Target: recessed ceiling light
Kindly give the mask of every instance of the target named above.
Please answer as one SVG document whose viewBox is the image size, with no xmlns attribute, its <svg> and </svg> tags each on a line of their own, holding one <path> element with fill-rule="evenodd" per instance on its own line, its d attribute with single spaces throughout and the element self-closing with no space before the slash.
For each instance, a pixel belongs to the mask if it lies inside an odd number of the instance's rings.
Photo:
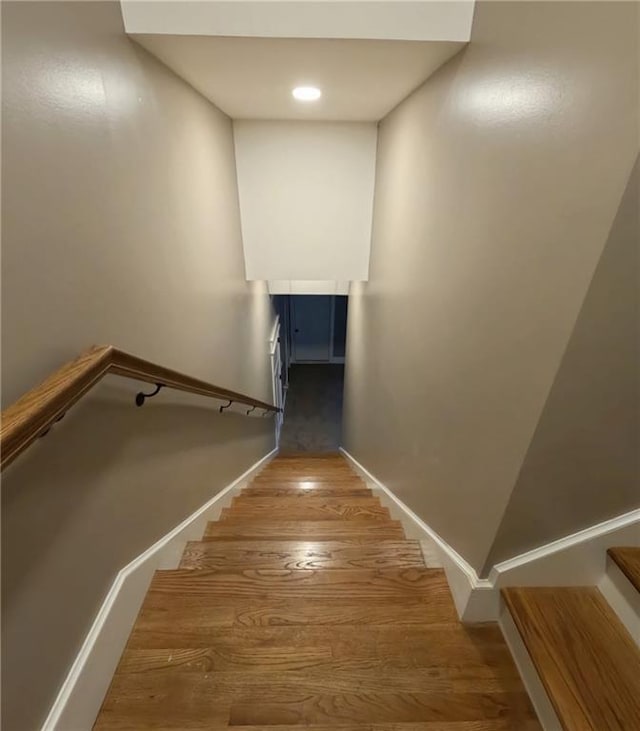
<svg viewBox="0 0 640 731">
<path fill-rule="evenodd" d="M 292 90 L 292 94 L 295 99 L 301 101 L 315 101 L 319 99 L 322 93 L 320 89 L 316 87 L 310 86 L 300 86 L 302 87 L 297 87 Z"/>
</svg>

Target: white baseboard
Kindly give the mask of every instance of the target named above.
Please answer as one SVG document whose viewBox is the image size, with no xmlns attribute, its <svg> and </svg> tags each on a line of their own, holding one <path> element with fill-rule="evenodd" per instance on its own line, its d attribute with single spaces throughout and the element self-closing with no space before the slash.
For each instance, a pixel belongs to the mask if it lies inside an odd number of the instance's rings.
<svg viewBox="0 0 640 731">
<path fill-rule="evenodd" d="M 426 523 L 412 511 L 390 490 L 372 474 L 348 452 L 340 447 L 340 451 L 362 477 L 371 484 L 372 488 L 380 492 L 381 501 L 389 508 L 392 517 L 401 521 L 408 537 L 430 542 L 436 549 L 440 557 L 441 563 L 445 571 L 454 602 L 460 618 L 465 622 L 484 621 L 483 592 L 492 588 L 488 580 L 483 580 L 478 577 L 475 569 Z M 473 591 L 477 592 L 474 603 L 472 600 Z M 382 499 L 383 494 L 388 500 Z"/>
<path fill-rule="evenodd" d="M 274 449 L 175 528 L 120 571 L 110 589 L 42 727 L 42 731 L 90 731 L 97 715 L 154 573 L 158 569 L 177 568 L 186 541 L 201 538 L 207 522 L 216 519 L 223 508 L 229 505 L 234 494 L 242 489 L 258 470 L 278 452 Z"/>
<path fill-rule="evenodd" d="M 508 647 L 513 657 L 525 687 L 528 693 L 542 727 L 546 731 L 562 731 L 562 726 L 553 707 L 519 632 L 508 609 L 503 605 L 500 616 L 499 624 Z"/>
<path fill-rule="evenodd" d="M 509 586 L 600 586 L 607 572 L 607 548 L 618 545 L 640 546 L 640 510 L 636 509 L 557 540 L 498 564 L 491 569 L 489 580 L 496 590 L 490 610 L 499 613 L 499 589 Z"/>
<path fill-rule="evenodd" d="M 607 555 L 606 570 L 598 585 L 599 590 L 617 615 L 623 625 L 627 630 L 636 644 L 640 647 L 640 594 L 613 560 Z"/>
<path fill-rule="evenodd" d="M 614 545 L 640 546 L 640 509 L 634 510 L 557 540 L 498 564 L 492 568 L 488 579 L 479 578 L 474 568 L 428 525 L 423 521 L 348 452 L 341 448 L 341 453 L 372 486 L 387 496 L 396 509 L 395 517 L 401 520 L 408 535 L 419 535 L 431 540 L 439 550 L 457 611 L 463 622 L 499 621 L 501 612 L 500 589 L 509 586 L 556 586 L 599 585 L 606 571 L 606 549 Z"/>
</svg>

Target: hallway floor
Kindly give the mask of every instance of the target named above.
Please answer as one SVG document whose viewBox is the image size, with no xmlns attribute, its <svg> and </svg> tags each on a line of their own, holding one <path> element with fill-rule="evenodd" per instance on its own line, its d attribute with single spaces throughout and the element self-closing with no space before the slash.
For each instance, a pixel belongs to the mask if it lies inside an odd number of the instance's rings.
<svg viewBox="0 0 640 731">
<path fill-rule="evenodd" d="M 285 453 L 309 452 L 313 453 L 336 452 L 341 445 L 344 365 L 336 364 L 292 364 L 289 373 L 289 385 L 285 407 L 284 421 L 280 437 L 280 450 Z"/>
<path fill-rule="evenodd" d="M 426 543 L 406 539 L 403 528 L 340 456 L 293 456 L 276 458 L 223 510 L 219 520 L 208 524 L 202 540 L 188 543 L 178 570 L 157 570 L 94 727 L 94 731 L 172 731 L 236 729 L 240 731 L 295 731 L 541 731 L 514 663 L 496 623 L 468 626 L 459 623 L 443 569 L 434 567 L 435 555 Z"/>
</svg>

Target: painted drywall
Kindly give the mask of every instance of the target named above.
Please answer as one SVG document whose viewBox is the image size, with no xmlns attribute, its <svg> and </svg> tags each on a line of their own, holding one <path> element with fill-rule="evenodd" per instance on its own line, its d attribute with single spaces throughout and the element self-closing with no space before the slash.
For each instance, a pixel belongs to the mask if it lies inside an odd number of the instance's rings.
<svg viewBox="0 0 640 731">
<path fill-rule="evenodd" d="M 601 261 L 605 279 L 631 261 L 638 238 L 637 221 L 612 228 L 636 157 L 638 145 L 638 5 L 630 3 L 575 3 L 481 2 L 477 4 L 471 43 L 380 124 L 370 281 L 350 288 L 344 428 L 346 448 L 480 572 L 499 533 L 496 555 L 505 557 L 639 505 L 637 464 L 631 458 L 629 445 L 637 438 L 637 365 L 622 362 L 633 351 L 629 344 L 614 354 L 596 353 L 637 336 L 628 274 L 614 286 L 625 290 L 610 297 L 598 292 L 592 304 L 587 292 Z M 612 449 L 611 426 L 624 442 Z M 609 240 L 613 245 L 615 263 L 605 261 Z M 603 445 L 591 459 L 586 455 L 598 441 Z M 582 333 L 581 316 L 586 318 L 591 334 Z M 599 394 L 587 393 L 597 379 Z"/>
<path fill-rule="evenodd" d="M 331 38 L 453 41 L 467 41 L 470 35 L 474 9 L 474 0 L 415 1 L 385 0 L 326 1 L 306 0 L 283 2 L 248 1 L 242 2 L 173 2 L 166 0 L 121 0 L 127 33 L 145 33 L 286 38 Z"/>
<path fill-rule="evenodd" d="M 231 120 L 125 36 L 118 3 L 2 3 L 3 142 L 2 153 L 2 395 L 5 406 L 64 362 L 94 343 L 111 343 L 156 362 L 268 401 L 272 399 L 268 336 L 274 320 L 265 284 L 245 281 Z M 2 475 L 3 728 L 25 731 L 39 728 L 117 571 L 160 538 L 273 447 L 273 420 L 217 413 L 215 401 L 164 391 L 140 410 L 132 404 L 139 384 L 111 377 Z"/>
<path fill-rule="evenodd" d="M 568 521 L 578 527 L 585 527 L 616 516 L 640 504 L 640 303 L 638 275 L 640 271 L 639 166 L 636 162 L 565 351 L 537 425 L 486 564 L 485 574 L 494 564 L 564 535 Z"/>
<path fill-rule="evenodd" d="M 369 123 L 286 122 L 234 121 L 234 130 L 246 274 L 248 280 L 367 280 L 370 250 L 377 134 L 376 124 Z"/>
<path fill-rule="evenodd" d="M 378 121 L 465 45 L 461 42 L 425 41 L 397 41 L 334 39 L 233 37 L 153 34 L 135 34 L 133 38 L 218 107 L 234 119 L 294 120 L 309 121 Z M 302 104 L 292 97 L 292 88 L 313 84 L 325 91 L 321 100 L 314 104 Z"/>
</svg>

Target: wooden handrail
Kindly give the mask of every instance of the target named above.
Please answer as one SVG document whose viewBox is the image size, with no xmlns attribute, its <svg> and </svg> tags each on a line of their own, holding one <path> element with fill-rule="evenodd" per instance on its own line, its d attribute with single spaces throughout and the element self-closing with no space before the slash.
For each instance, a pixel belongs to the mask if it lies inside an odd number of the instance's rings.
<svg viewBox="0 0 640 731">
<path fill-rule="evenodd" d="M 224 399 L 273 412 L 281 411 L 277 407 L 237 392 L 232 391 L 163 367 L 119 350 L 112 346 L 94 346 L 58 369 L 40 384 L 26 393 L 13 404 L 2 411 L 0 431 L 0 471 L 10 463 L 69 409 L 77 401 L 105 376 L 112 374 L 218 399 Z"/>
</svg>

